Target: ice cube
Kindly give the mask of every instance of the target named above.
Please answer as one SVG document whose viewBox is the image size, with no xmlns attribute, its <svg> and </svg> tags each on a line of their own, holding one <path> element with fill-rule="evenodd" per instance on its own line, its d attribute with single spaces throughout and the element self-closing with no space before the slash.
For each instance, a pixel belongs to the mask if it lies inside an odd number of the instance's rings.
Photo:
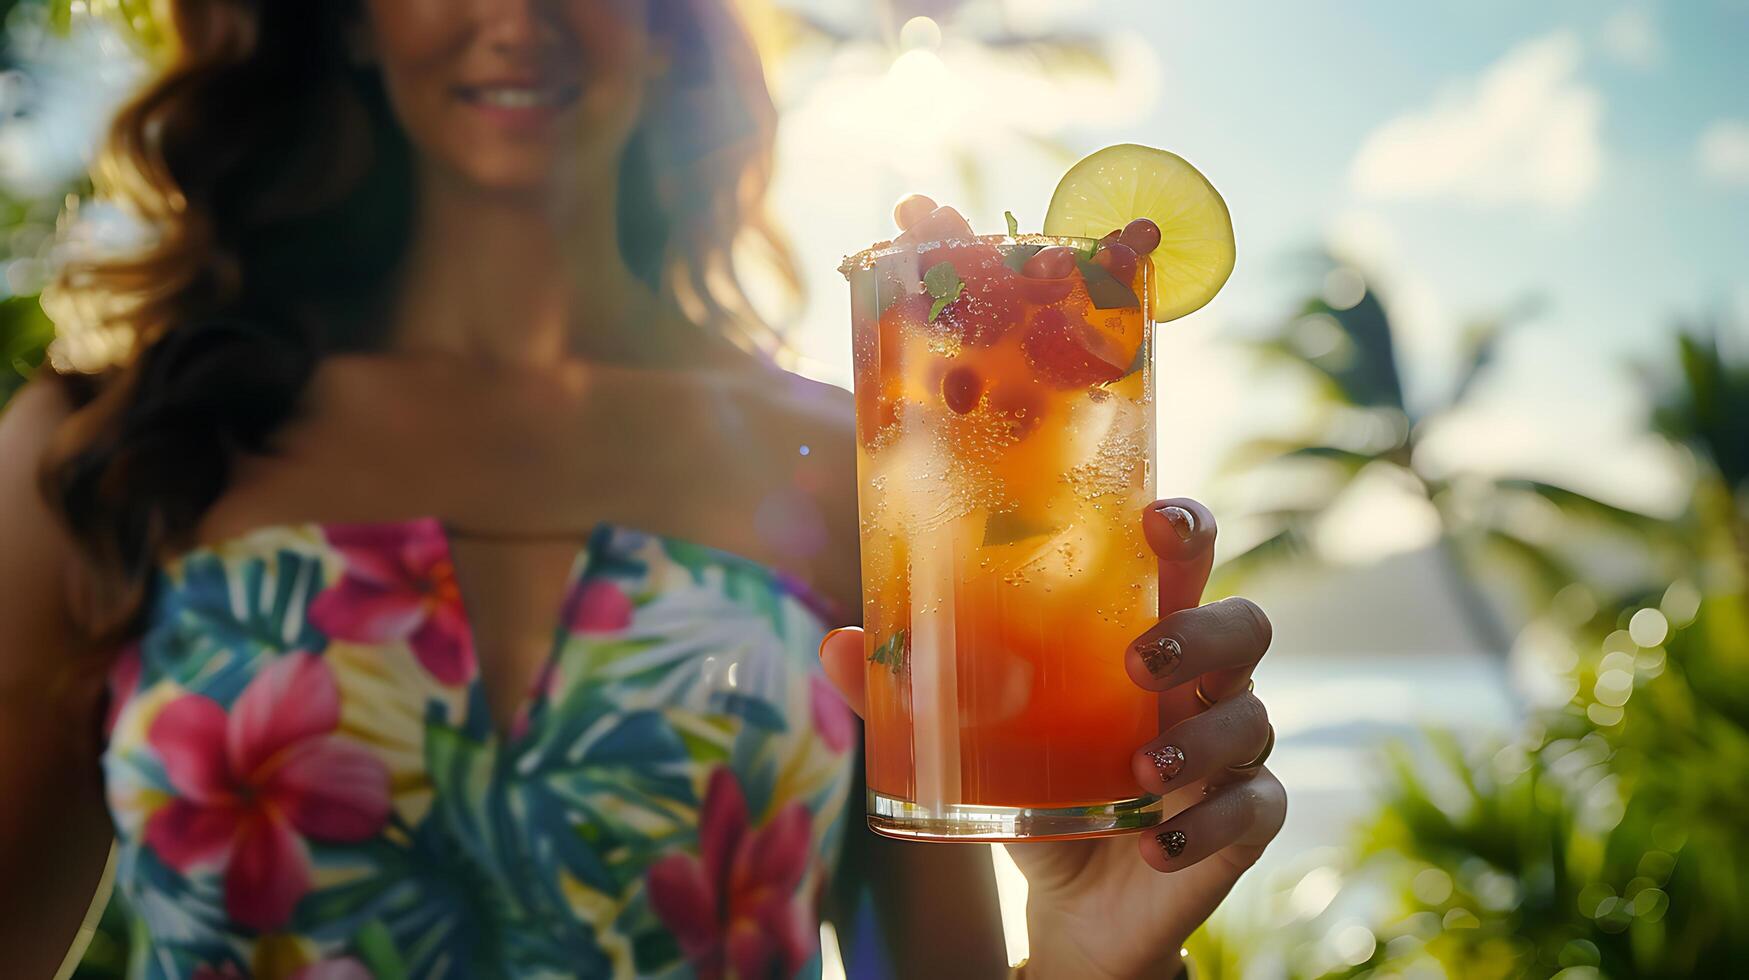
<svg viewBox="0 0 1749 980">
<path fill-rule="evenodd" d="M 869 499 L 867 521 L 876 527 L 905 537 L 943 525 L 972 511 L 973 496 L 965 465 L 948 453 L 939 432 L 926 423 L 909 426 L 870 460 L 871 472 L 866 483 Z"/>
<path fill-rule="evenodd" d="M 1106 529 L 1104 523 L 1090 519 L 1079 519 L 1073 521 L 1061 531 L 1043 540 L 1010 574 L 1021 582 L 1048 587 L 1069 584 L 1078 577 L 1098 569 L 1106 544 L 1102 537 Z"/>
<path fill-rule="evenodd" d="M 1153 407 L 1101 391 L 1104 397 L 1077 404 L 1069 437 L 1075 449 L 1066 478 L 1078 497 L 1085 500 L 1127 495 L 1142 490 L 1149 476 L 1147 461 L 1153 438 Z"/>
</svg>

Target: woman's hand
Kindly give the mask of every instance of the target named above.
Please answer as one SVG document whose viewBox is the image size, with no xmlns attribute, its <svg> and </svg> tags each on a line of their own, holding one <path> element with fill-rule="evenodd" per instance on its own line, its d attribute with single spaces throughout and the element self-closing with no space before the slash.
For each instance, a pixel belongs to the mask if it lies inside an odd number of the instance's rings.
<svg viewBox="0 0 1749 980">
<path fill-rule="evenodd" d="M 1161 736 L 1136 750 L 1132 763 L 1140 787 L 1163 797 L 1167 820 L 1139 836 L 1006 845 L 1029 882 L 1028 920 L 1031 951 L 1027 977 L 1121 978 L 1174 976 L 1183 940 L 1204 921 L 1279 830 L 1287 813 L 1285 791 L 1273 774 L 1256 764 L 1274 742 L 1264 705 L 1248 690 L 1251 671 L 1270 645 L 1270 624 L 1256 604 L 1240 598 L 1197 606 L 1212 565 L 1215 521 L 1202 504 L 1183 498 L 1158 501 L 1143 516 L 1145 536 L 1159 559 L 1161 620 L 1122 652 L 1129 675 L 1142 688 L 1158 692 L 1166 728 Z M 820 651 L 829 677 L 859 714 L 863 706 L 864 662 L 860 630 L 834 631 Z"/>
</svg>

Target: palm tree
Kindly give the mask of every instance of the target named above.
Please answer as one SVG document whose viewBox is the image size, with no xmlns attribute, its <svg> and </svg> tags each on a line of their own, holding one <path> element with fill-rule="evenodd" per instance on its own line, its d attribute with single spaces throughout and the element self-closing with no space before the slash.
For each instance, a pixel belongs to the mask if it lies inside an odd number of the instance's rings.
<svg viewBox="0 0 1749 980">
<path fill-rule="evenodd" d="M 1340 975 L 1397 975 L 1416 957 L 1437 959 L 1458 976 L 1538 975 L 1563 966 L 1593 966 L 1615 977 L 1724 976 L 1749 961 L 1749 944 L 1739 926 L 1749 911 L 1749 856 L 1739 816 L 1749 807 L 1749 784 L 1731 776 L 1749 762 L 1749 541 L 1743 532 L 1749 505 L 1749 438 L 1739 422 L 1749 410 L 1749 361 L 1726 357 L 1718 340 L 1734 332 L 1716 324 L 1686 330 L 1677 338 L 1678 372 L 1658 385 L 1652 428 L 1693 454 L 1698 463 L 1695 495 L 1687 513 L 1658 531 L 1680 562 L 1669 590 L 1651 569 L 1644 586 L 1606 597 L 1589 616 L 1564 624 L 1580 657 L 1570 671 L 1577 691 L 1569 704 L 1536 713 L 1518 742 L 1500 754 L 1466 751 L 1450 738 L 1440 739 L 1435 762 L 1396 753 L 1382 805 L 1361 839 L 1360 855 L 1396 885 L 1402 916 L 1379 929 L 1375 954 Z M 1434 935 L 1410 923 L 1431 921 L 1429 911 L 1444 927 Z M 1439 869 L 1433 889 L 1415 880 L 1427 868 Z"/>
<path fill-rule="evenodd" d="M 1741 344 L 1749 340 L 1749 332 L 1722 320 L 1710 324 L 1685 326 L 1678 338 L 1678 379 L 1665 385 L 1652 417 L 1653 428 L 1671 441 L 1688 447 L 1704 461 L 1695 491 L 1695 508 L 1702 525 L 1727 528 L 1740 575 L 1749 581 L 1749 425 L 1749 359 L 1729 360 L 1720 348 L 1721 337 Z"/>
<path fill-rule="evenodd" d="M 1512 637 L 1491 599 L 1476 585 L 1480 566 L 1514 568 L 1543 599 L 1579 577 L 1569 557 L 1545 540 L 1533 540 L 1509 518 L 1526 499 L 1558 509 L 1563 519 L 1631 537 L 1644 544 L 1654 540 L 1658 519 L 1601 501 L 1575 489 L 1535 479 L 1498 477 L 1471 470 L 1440 472 L 1427 465 L 1423 444 L 1427 432 L 1467 406 L 1476 382 L 1490 367 L 1504 335 L 1535 308 L 1531 306 L 1473 324 L 1468 352 L 1449 391 L 1432 398 L 1409 398 L 1400 368 L 1399 330 L 1383 300 L 1352 267 L 1322 255 L 1328 294 L 1310 297 L 1250 346 L 1264 359 L 1312 380 L 1318 399 L 1301 430 L 1285 437 L 1254 440 L 1239 447 L 1228 461 L 1229 473 L 1265 474 L 1286 492 L 1255 516 L 1263 528 L 1259 542 L 1223 565 L 1219 585 L 1227 586 L 1266 565 L 1310 553 L 1310 528 L 1356 487 L 1362 475 L 1382 476 L 1428 503 L 1439 522 L 1438 556 L 1444 579 L 1480 642 L 1492 652 L 1505 653 Z"/>
</svg>

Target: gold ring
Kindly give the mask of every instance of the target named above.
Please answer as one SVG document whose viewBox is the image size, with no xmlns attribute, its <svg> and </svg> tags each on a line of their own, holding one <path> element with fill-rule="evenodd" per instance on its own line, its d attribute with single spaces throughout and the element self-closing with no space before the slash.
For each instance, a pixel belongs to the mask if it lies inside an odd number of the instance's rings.
<svg viewBox="0 0 1749 980">
<path fill-rule="evenodd" d="M 1270 755 L 1275 744 L 1275 733 L 1272 724 L 1268 728 L 1268 733 L 1265 745 L 1255 758 L 1248 763 L 1228 767 L 1230 772 L 1241 775 L 1251 775 L 1261 769 Z"/>
<path fill-rule="evenodd" d="M 1212 698 L 1204 691 L 1200 678 L 1196 686 L 1195 685 L 1194 693 L 1199 702 L 1206 708 L 1212 708 L 1217 701 Z M 1254 679 L 1248 679 L 1246 693 L 1254 692 L 1255 688 L 1255 683 Z"/>
</svg>

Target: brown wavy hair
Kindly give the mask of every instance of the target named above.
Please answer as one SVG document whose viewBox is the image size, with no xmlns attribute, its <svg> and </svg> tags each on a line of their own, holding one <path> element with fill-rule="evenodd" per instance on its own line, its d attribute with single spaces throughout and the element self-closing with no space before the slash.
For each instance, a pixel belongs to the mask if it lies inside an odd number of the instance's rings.
<svg viewBox="0 0 1749 980">
<path fill-rule="evenodd" d="M 268 451 L 323 355 L 379 346 L 385 286 L 407 246 L 413 209 L 410 151 L 375 72 L 349 59 L 344 36 L 357 0 L 172 0 L 169 63 L 115 118 L 94 176 L 101 193 L 144 220 L 154 234 L 151 245 L 125 257 L 70 262 L 45 301 L 61 331 L 51 352 L 55 372 L 79 408 L 60 429 L 41 473 L 42 492 L 63 518 L 90 571 L 77 613 L 94 640 L 118 640 L 137 630 L 159 559 L 191 541 L 201 517 L 223 492 L 238 455 Z M 787 249 L 764 215 L 777 118 L 756 53 L 738 18 L 718 0 L 652 1 L 649 28 L 669 57 L 670 68 L 649 94 L 622 161 L 618 201 L 620 248 L 631 271 L 705 327 L 723 330 L 745 348 L 775 354 L 782 338 L 760 321 L 739 285 L 732 247 L 751 238 L 793 288 L 798 281 Z"/>
</svg>

